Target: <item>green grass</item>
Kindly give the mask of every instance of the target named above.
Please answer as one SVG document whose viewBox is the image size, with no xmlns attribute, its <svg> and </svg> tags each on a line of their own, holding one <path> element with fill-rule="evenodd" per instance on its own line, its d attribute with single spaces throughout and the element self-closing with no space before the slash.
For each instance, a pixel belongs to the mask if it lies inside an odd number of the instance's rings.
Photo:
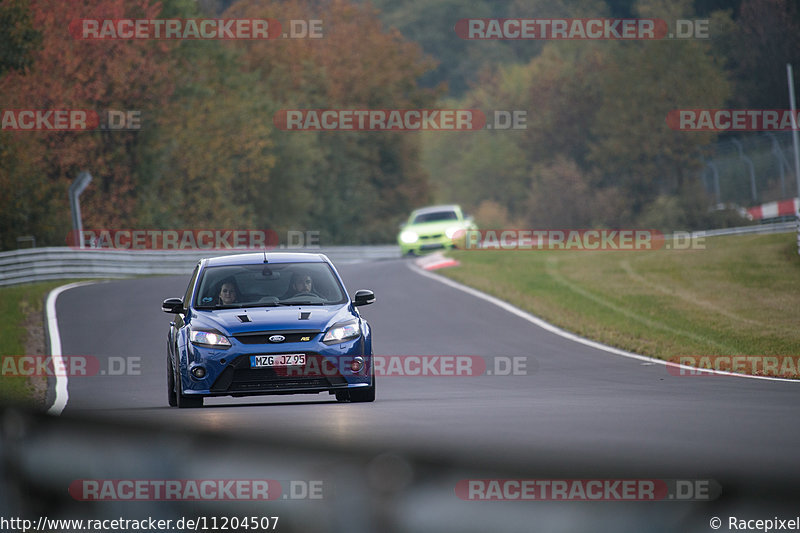
<svg viewBox="0 0 800 533">
<path fill-rule="evenodd" d="M 0 337 L 3 341 L 0 345 L 0 369 L 3 369 L 2 360 L 7 356 L 32 355 L 43 355 L 27 353 L 28 335 L 38 329 L 40 334 L 44 325 L 43 307 L 46 296 L 52 289 L 70 282 L 68 281 L 35 283 L 0 288 Z M 4 376 L 0 371 L 0 404 L 18 403 L 35 404 L 41 401 L 41 393 L 46 382 L 46 377 L 36 377 Z"/>
<path fill-rule="evenodd" d="M 733 236 L 706 238 L 705 249 L 634 251 L 457 251 L 450 254 L 461 262 L 461 267 L 441 270 L 443 275 L 507 301 L 562 328 L 588 338 L 641 354 L 667 359 L 685 355 L 737 355 L 762 356 L 800 355 L 800 330 L 797 326 L 800 310 L 800 259 L 797 253 L 796 234 Z"/>
</svg>

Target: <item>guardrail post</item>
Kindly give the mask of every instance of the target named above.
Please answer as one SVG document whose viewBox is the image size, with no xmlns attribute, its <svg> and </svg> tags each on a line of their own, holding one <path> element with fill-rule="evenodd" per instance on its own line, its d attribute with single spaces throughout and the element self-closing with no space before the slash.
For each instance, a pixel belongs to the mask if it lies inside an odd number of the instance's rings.
<svg viewBox="0 0 800 533">
<path fill-rule="evenodd" d="M 754 166 L 751 159 L 744 154 L 743 148 L 741 142 L 734 138 L 730 140 L 737 148 L 739 153 L 739 157 L 747 164 L 750 176 L 751 192 L 752 199 L 754 203 L 758 201 L 757 198 L 757 191 L 756 187 L 755 178 Z"/>
<path fill-rule="evenodd" d="M 790 102 L 792 129 L 792 133 L 795 162 L 795 174 L 797 186 L 798 197 L 800 197 L 800 143 L 798 140 L 798 126 L 796 116 L 796 111 L 795 90 L 791 63 L 786 63 Z M 798 254 L 800 254 L 800 213 L 796 212 L 798 223 L 798 232 L 797 236 L 798 246 Z"/>
<path fill-rule="evenodd" d="M 92 180 L 91 174 L 87 171 L 82 171 L 69 187 L 69 198 L 71 207 L 73 232 L 77 235 L 80 249 L 85 247 L 82 226 L 82 221 L 79 201 L 79 197 Z"/>
</svg>

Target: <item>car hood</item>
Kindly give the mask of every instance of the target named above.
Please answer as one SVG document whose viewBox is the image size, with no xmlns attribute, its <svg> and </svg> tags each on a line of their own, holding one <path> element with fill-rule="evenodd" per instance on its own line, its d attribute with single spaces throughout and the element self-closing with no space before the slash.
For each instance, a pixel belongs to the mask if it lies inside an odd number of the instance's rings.
<svg viewBox="0 0 800 533">
<path fill-rule="evenodd" d="M 307 330 L 323 331 L 334 323 L 356 317 L 348 308 L 348 303 L 334 306 L 257 307 L 233 309 L 201 310 L 195 310 L 192 325 L 195 327 L 216 329 L 227 335 L 233 335 L 250 332 L 266 331 Z M 245 316 L 250 321 L 242 321 Z"/>
<path fill-rule="evenodd" d="M 464 227 L 465 223 L 464 221 L 454 220 L 450 220 L 446 221 L 431 222 L 416 224 L 409 224 L 403 227 L 402 230 L 411 230 L 421 234 L 444 233 L 448 228 L 455 227 Z"/>
</svg>

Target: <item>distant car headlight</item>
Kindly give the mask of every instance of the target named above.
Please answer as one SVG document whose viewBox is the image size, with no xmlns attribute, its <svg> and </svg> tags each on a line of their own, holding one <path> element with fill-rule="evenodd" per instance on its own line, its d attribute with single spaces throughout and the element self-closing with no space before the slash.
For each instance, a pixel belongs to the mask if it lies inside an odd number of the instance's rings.
<svg viewBox="0 0 800 533">
<path fill-rule="evenodd" d="M 231 344 L 227 337 L 218 332 L 199 330 L 191 330 L 190 335 L 190 340 L 193 344 L 210 347 L 219 348 L 227 348 L 231 346 Z"/>
<path fill-rule="evenodd" d="M 453 239 L 459 231 L 462 231 L 462 228 L 458 226 L 454 226 L 446 229 L 445 234 L 449 239 Z"/>
<path fill-rule="evenodd" d="M 419 237 L 415 231 L 406 230 L 400 233 L 400 239 L 403 243 L 410 244 L 416 243 Z"/>
<path fill-rule="evenodd" d="M 328 344 L 333 344 L 356 338 L 361 334 L 360 326 L 357 320 L 351 320 L 351 321 L 335 324 L 330 329 L 325 335 L 322 340 L 323 343 Z"/>
</svg>

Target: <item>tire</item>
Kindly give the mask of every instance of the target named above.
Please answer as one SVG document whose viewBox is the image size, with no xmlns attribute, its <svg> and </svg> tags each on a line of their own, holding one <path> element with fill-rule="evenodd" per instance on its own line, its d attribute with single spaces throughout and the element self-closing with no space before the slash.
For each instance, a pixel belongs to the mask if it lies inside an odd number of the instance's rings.
<svg viewBox="0 0 800 533">
<path fill-rule="evenodd" d="M 372 385 L 368 387 L 354 388 L 339 392 L 336 392 L 336 397 L 337 401 L 342 402 L 348 401 L 352 403 L 375 402 L 376 384 L 374 371 L 374 367 L 373 365 L 372 374 Z"/>
<path fill-rule="evenodd" d="M 179 408 L 199 408 L 203 406 L 203 396 L 187 396 L 183 394 L 180 389 L 180 377 L 177 371 L 173 371 L 173 380 L 176 385 L 175 389 L 176 405 Z"/>
<path fill-rule="evenodd" d="M 349 391 L 350 401 L 351 403 L 372 402 L 375 400 L 375 385 L 373 380 L 373 385 L 369 387 L 365 388 L 361 388 L 353 389 Z"/>
<path fill-rule="evenodd" d="M 335 395 L 337 402 L 348 402 L 350 398 L 349 394 L 350 393 L 346 390 L 342 391 L 337 391 L 336 390 Z"/>
<path fill-rule="evenodd" d="M 186 396 L 182 394 L 178 394 L 178 399 L 177 403 L 178 408 L 199 408 L 203 407 L 203 397 L 199 396 Z"/>
<path fill-rule="evenodd" d="M 168 354 L 167 361 L 167 389 L 168 405 L 171 407 L 177 407 L 177 398 L 175 382 L 175 374 L 173 370 L 173 366 L 170 358 Z"/>
</svg>

